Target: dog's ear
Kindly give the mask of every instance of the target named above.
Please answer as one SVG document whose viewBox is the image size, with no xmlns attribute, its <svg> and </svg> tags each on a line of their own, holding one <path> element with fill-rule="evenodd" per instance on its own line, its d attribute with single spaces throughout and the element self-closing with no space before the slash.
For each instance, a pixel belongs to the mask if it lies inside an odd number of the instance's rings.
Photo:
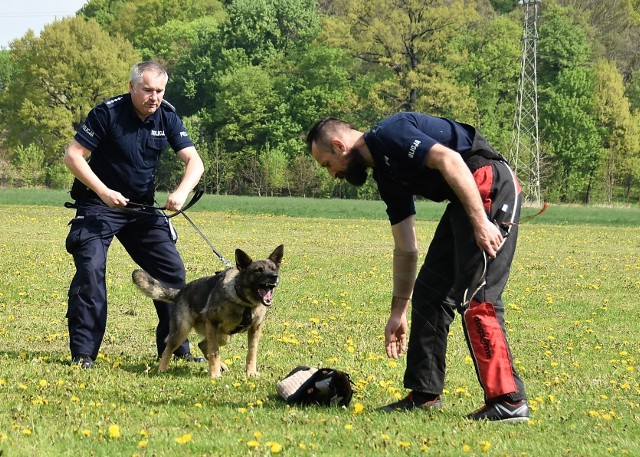
<svg viewBox="0 0 640 457">
<path fill-rule="evenodd" d="M 282 261 L 283 255 L 284 246 L 285 245 L 281 244 L 273 251 L 269 257 L 269 259 L 275 263 L 278 268 L 280 267 Z"/>
<path fill-rule="evenodd" d="M 240 249 L 236 249 L 235 254 L 236 266 L 238 270 L 242 270 L 247 268 L 252 262 L 252 258 L 250 256 Z"/>
</svg>

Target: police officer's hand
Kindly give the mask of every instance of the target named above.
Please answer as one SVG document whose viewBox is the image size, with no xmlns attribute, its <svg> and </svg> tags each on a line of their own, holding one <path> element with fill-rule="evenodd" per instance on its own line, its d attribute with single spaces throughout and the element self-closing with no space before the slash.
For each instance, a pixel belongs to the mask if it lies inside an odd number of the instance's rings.
<svg viewBox="0 0 640 457">
<path fill-rule="evenodd" d="M 129 201 L 129 199 L 125 197 L 119 192 L 111 189 L 107 189 L 107 190 L 99 195 L 101 199 L 108 207 L 113 208 L 120 208 L 126 206 Z"/>
<path fill-rule="evenodd" d="M 478 246 L 486 252 L 491 258 L 495 258 L 498 250 L 502 245 L 504 238 L 500 230 L 496 224 L 487 219 L 481 225 L 475 228 L 475 236 Z"/>
<path fill-rule="evenodd" d="M 389 318 L 385 328 L 385 345 L 387 356 L 391 358 L 396 359 L 403 354 L 406 349 L 408 326 L 406 317 L 406 313 L 392 313 Z"/>
<path fill-rule="evenodd" d="M 179 211 L 184 204 L 189 194 L 178 191 L 176 191 L 169 195 L 165 204 L 165 209 L 172 211 Z"/>
</svg>

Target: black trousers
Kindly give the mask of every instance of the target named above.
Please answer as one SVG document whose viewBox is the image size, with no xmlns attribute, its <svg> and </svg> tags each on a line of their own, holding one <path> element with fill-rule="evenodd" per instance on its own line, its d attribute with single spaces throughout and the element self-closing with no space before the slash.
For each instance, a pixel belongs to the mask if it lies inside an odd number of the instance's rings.
<svg viewBox="0 0 640 457">
<path fill-rule="evenodd" d="M 467 215 L 459 202 L 453 201 L 447 207 L 437 227 L 414 286 L 411 314 L 411 325 L 404 382 L 406 388 L 432 394 L 441 394 L 444 388 L 446 367 L 446 356 L 449 328 L 462 302 L 466 290 L 475 291 L 477 281 L 484 266 L 484 255 L 476 243 L 473 230 Z M 491 164 L 477 170 L 473 173 L 490 218 L 506 203 L 515 223 L 519 220 L 520 206 L 520 189 L 515 177 L 505 162 L 491 160 Z M 504 306 L 501 296 L 509 276 L 510 268 L 515 251 L 518 233 L 518 225 L 512 225 L 504 243 L 496 258 L 488 263 L 486 274 L 486 285 L 474 296 L 479 302 L 487 301 L 493 303 L 498 321 L 506 337 L 504 321 Z M 526 398 L 524 383 L 514 368 L 512 375 L 518 390 L 506 396 L 506 400 L 517 401 Z M 485 390 L 485 401 L 490 402 L 500 398 L 487 398 Z M 507 345 L 509 356 L 513 363 L 510 350 Z"/>
<path fill-rule="evenodd" d="M 70 223 L 71 227 L 66 242 L 66 250 L 73 255 L 76 271 L 69 288 L 67 316 L 71 356 L 88 355 L 96 359 L 105 333 L 107 320 L 106 264 L 108 251 L 114 236 L 119 240 L 134 262 L 154 277 L 171 287 L 180 288 L 185 284 L 185 269 L 171 234 L 168 220 L 160 212 L 156 215 L 138 214 L 109 208 L 100 202 L 91 200 L 78 202 L 76 216 Z M 158 355 L 162 354 L 168 333 L 172 305 L 164 302 L 154 301 L 158 319 L 155 335 Z M 174 352 L 177 356 L 189 353 L 189 344 L 187 340 Z"/>
</svg>

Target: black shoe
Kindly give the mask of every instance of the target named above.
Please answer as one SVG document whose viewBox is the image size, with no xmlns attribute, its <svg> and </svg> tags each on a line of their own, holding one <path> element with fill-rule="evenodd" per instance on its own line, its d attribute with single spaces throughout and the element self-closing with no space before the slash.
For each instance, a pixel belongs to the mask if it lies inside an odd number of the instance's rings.
<svg viewBox="0 0 640 457">
<path fill-rule="evenodd" d="M 92 369 L 94 365 L 94 361 L 93 360 L 90 356 L 86 355 L 80 355 L 72 357 L 72 363 L 71 361 L 72 366 L 80 366 L 80 368 L 85 369 Z"/>
<path fill-rule="evenodd" d="M 440 397 L 438 396 L 431 400 L 425 401 L 420 401 L 414 397 L 418 396 L 412 391 L 404 398 L 383 407 L 378 408 L 378 411 L 386 412 L 405 411 L 414 409 L 433 410 L 440 410 L 442 407 L 442 403 Z"/>
<path fill-rule="evenodd" d="M 466 416 L 468 419 L 477 420 L 484 420 L 500 422 L 507 422 L 512 423 L 525 422 L 529 420 L 530 411 L 526 400 L 522 400 L 516 403 L 510 403 L 506 401 L 502 401 L 485 405 L 479 409 Z"/>
<path fill-rule="evenodd" d="M 201 363 L 205 363 L 206 359 L 202 357 L 196 357 L 191 354 L 192 353 L 188 353 L 186 354 L 178 355 L 174 355 L 174 360 L 180 360 L 188 362 Z"/>
</svg>

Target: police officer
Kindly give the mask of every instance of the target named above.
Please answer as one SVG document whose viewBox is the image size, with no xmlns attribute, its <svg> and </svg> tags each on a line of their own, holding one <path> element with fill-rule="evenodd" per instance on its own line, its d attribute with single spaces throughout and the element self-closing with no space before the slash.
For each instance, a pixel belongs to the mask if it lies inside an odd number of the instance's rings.
<svg viewBox="0 0 640 457">
<path fill-rule="evenodd" d="M 502 292 L 508 278 L 517 238 L 517 222 L 520 211 L 520 185 L 506 162 L 473 127 L 453 120 L 416 113 L 399 113 L 382 120 L 368 132 L 358 131 L 346 122 L 333 118 L 322 119 L 312 127 L 305 140 L 315 160 L 335 178 L 342 178 L 357 186 L 364 185 L 371 167 L 381 197 L 386 205 L 394 241 L 393 262 L 393 292 L 390 315 L 385 328 L 385 344 L 388 357 L 398 358 L 407 347 L 408 320 L 407 311 L 411 300 L 411 329 L 404 380 L 405 387 L 411 390 L 406 397 L 383 407 L 383 411 L 442 408 L 440 396 L 444 388 L 447 336 L 457 308 L 463 316 L 463 327 L 479 381 L 484 391 L 485 405 L 466 416 L 471 419 L 511 422 L 528 421 L 529 413 L 523 382 L 515 369 L 506 338 Z M 416 279 L 418 253 L 414 199 L 415 194 L 436 201 L 450 200 L 435 233 Z"/>
<path fill-rule="evenodd" d="M 170 287 L 181 288 L 185 282 L 184 266 L 175 244 L 175 233 L 167 220 L 159 210 L 150 214 L 148 208 L 132 212 L 133 203 L 152 205 L 154 201 L 154 176 L 160 154 L 169 145 L 185 165 L 184 174 L 177 188 L 168 197 L 164 207 L 172 211 L 180 210 L 204 171 L 203 163 L 174 108 L 163 99 L 168 77 L 165 69 L 154 60 L 135 64 L 131 72 L 129 93 L 108 99 L 93 108 L 65 152 L 64 163 L 75 177 L 71 192 L 77 209 L 66 242 L 66 250 L 73 255 L 76 271 L 69 289 L 67 314 L 72 364 L 91 369 L 99 351 L 107 323 L 106 264 L 108 248 L 115 236 L 139 266 Z M 156 301 L 155 306 L 159 321 L 156 330 L 157 355 L 162 354 L 169 328 L 171 305 Z M 192 356 L 186 340 L 173 354 L 189 361 L 204 361 Z"/>
</svg>

